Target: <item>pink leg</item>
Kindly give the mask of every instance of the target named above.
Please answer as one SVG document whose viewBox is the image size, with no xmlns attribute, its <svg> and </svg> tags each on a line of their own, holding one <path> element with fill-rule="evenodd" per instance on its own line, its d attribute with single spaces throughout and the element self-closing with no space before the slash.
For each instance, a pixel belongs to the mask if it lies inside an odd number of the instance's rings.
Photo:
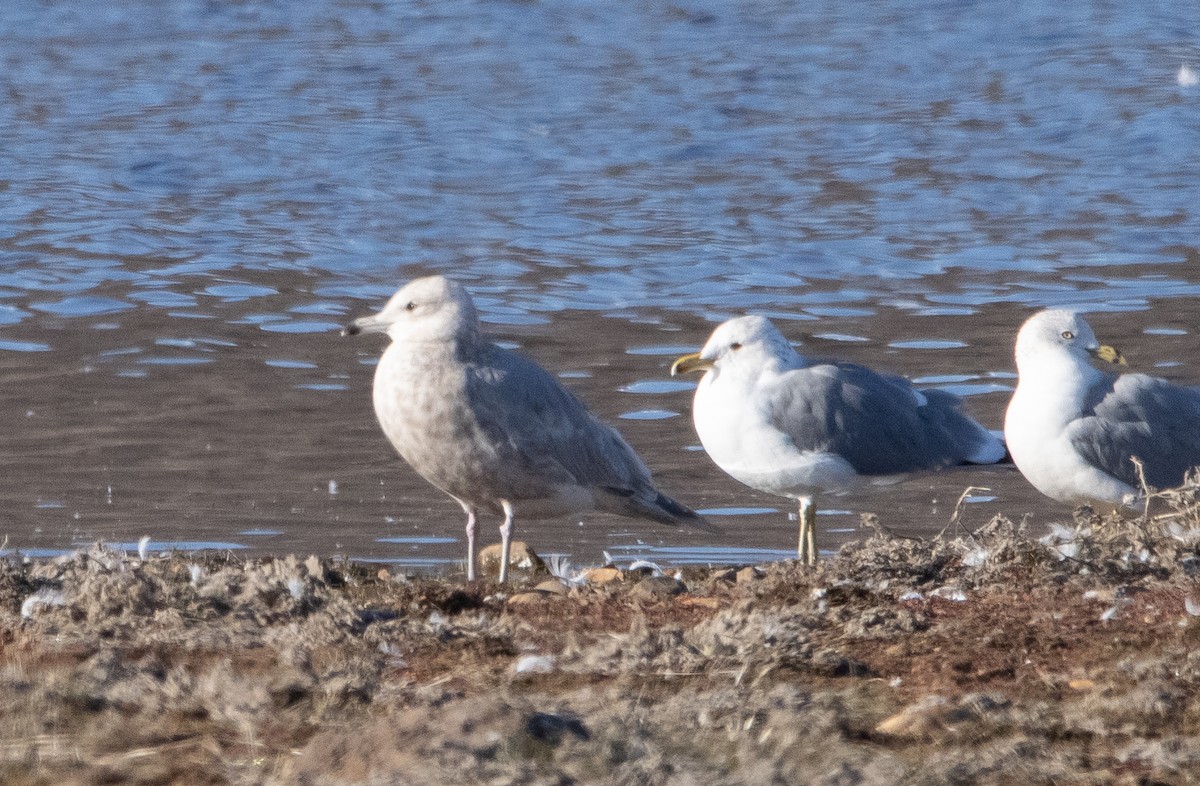
<svg viewBox="0 0 1200 786">
<path fill-rule="evenodd" d="M 798 561 L 806 565 L 815 565 L 817 558 L 817 551 L 815 543 L 815 500 L 811 497 L 800 497 L 799 502 L 799 528 Z"/>
<path fill-rule="evenodd" d="M 476 534 L 477 528 L 475 511 L 464 506 L 467 516 L 467 520 L 465 528 L 468 552 L 467 559 L 467 581 L 474 581 L 476 578 Z"/>
<path fill-rule="evenodd" d="M 510 558 L 511 538 L 513 531 L 513 519 L 514 513 L 511 504 L 507 501 L 502 501 L 502 506 L 505 513 L 505 518 L 500 530 L 502 541 L 501 561 L 499 577 L 500 584 L 506 583 Z"/>
</svg>

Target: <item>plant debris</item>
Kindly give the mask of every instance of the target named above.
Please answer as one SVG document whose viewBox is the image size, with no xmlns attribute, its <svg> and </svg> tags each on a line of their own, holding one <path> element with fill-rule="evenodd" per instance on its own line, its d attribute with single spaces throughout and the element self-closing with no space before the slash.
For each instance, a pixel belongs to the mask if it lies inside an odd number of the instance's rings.
<svg viewBox="0 0 1200 786">
<path fill-rule="evenodd" d="M 790 562 L 756 566 L 584 571 L 548 585 L 545 569 L 528 571 L 515 586 L 462 585 L 459 577 L 400 576 L 378 566 L 293 557 L 247 561 L 226 555 L 139 557 L 98 546 L 54 560 L 25 560 L 12 553 L 0 560 L 0 777 L 5 784 L 89 783 L 335 784 L 364 783 L 839 784 L 1200 783 L 1200 590 L 1200 512 L 1194 483 L 1151 500 L 1165 511 L 1132 519 L 1080 509 L 1071 521 L 1046 528 L 999 517 L 975 531 L 954 530 L 932 539 L 899 538 L 880 530 L 812 569 Z"/>
</svg>

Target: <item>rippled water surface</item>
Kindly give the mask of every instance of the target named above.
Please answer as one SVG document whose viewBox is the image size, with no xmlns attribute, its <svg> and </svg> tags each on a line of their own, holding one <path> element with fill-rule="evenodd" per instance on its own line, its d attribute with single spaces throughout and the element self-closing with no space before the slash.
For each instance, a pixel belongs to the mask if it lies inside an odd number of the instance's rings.
<svg viewBox="0 0 1200 786">
<path fill-rule="evenodd" d="M 119 3 L 8 1 L 0 18 L 0 373 L 5 419 L 1 492 L 9 548 L 52 551 L 99 539 L 134 547 L 148 533 L 152 548 L 243 548 L 249 552 L 317 551 L 438 567 L 461 557 L 460 510 L 401 465 L 372 422 L 369 381 L 381 342 L 338 337 L 339 324 L 376 308 L 403 280 L 446 271 L 469 284 L 491 333 L 547 366 L 638 447 L 666 490 L 709 514 L 727 533 L 719 539 L 613 518 L 519 524 L 538 551 L 568 553 L 576 560 L 750 561 L 785 557 L 796 545 L 789 503 L 747 490 L 718 472 L 696 448 L 688 386 L 666 376 L 672 358 L 701 344 L 715 321 L 748 311 L 769 315 L 806 352 L 851 358 L 961 393 L 986 425 L 998 429 L 1013 380 L 1010 341 L 1021 320 L 1037 306 L 1084 305 L 1100 335 L 1125 349 L 1137 369 L 1198 382 L 1200 183 L 1200 41 L 1191 4 L 911 2 L 881 4 L 500 2 L 438 3 L 135 0 Z M 968 525 L 999 511 L 1048 519 L 1065 511 L 1038 496 L 1009 468 L 937 475 L 825 502 L 824 546 L 860 535 L 859 513 L 874 511 L 888 528 L 917 535 L 941 529 L 967 485 L 989 486 L 967 505 Z"/>
</svg>

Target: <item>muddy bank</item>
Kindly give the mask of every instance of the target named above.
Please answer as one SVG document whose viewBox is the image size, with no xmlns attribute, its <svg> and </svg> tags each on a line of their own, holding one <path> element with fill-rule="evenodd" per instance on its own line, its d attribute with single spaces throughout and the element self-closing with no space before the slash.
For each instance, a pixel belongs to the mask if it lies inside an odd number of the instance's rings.
<svg viewBox="0 0 1200 786">
<path fill-rule="evenodd" d="M 396 575 L 376 567 L 290 558 L 260 561 L 174 555 L 142 559 L 97 548 L 51 562 L 7 558 L 0 567 L 0 782 L 16 784 L 67 783 L 529 783 L 1192 783 L 1200 780 L 1200 591 L 1200 528 L 1186 498 L 1176 497 L 1176 513 L 1133 522 L 1084 516 L 1052 530 L 996 519 L 980 530 L 915 541 L 879 532 L 811 571 L 786 562 L 757 568 L 690 569 L 682 573 L 557 570 L 577 583 L 550 581 L 548 572 L 524 572 L 513 587 Z"/>
</svg>

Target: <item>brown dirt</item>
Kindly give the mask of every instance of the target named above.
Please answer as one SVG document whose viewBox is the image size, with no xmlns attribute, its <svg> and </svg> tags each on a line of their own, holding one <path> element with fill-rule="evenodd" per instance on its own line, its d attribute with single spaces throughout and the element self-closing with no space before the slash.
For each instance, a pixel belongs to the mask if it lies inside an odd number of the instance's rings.
<svg viewBox="0 0 1200 786">
<path fill-rule="evenodd" d="M 923 540 L 893 538 L 883 531 L 812 570 L 787 562 L 754 571 L 687 569 L 676 580 L 626 572 L 607 584 L 582 584 L 562 593 L 533 590 L 547 575 L 521 575 L 515 586 L 461 585 L 457 578 L 408 578 L 369 566 L 289 558 L 257 561 L 176 555 L 140 561 L 99 547 L 53 561 L 6 560 L 0 566 L 0 782 L 14 784 L 104 783 L 319 784 L 496 783 L 546 784 L 955 783 L 1200 783 L 1200 616 L 1200 531 L 1188 499 L 1174 497 L 1174 512 L 1146 522 L 1078 514 L 1074 523 L 1040 539 L 1002 518 L 973 533 Z"/>
</svg>

